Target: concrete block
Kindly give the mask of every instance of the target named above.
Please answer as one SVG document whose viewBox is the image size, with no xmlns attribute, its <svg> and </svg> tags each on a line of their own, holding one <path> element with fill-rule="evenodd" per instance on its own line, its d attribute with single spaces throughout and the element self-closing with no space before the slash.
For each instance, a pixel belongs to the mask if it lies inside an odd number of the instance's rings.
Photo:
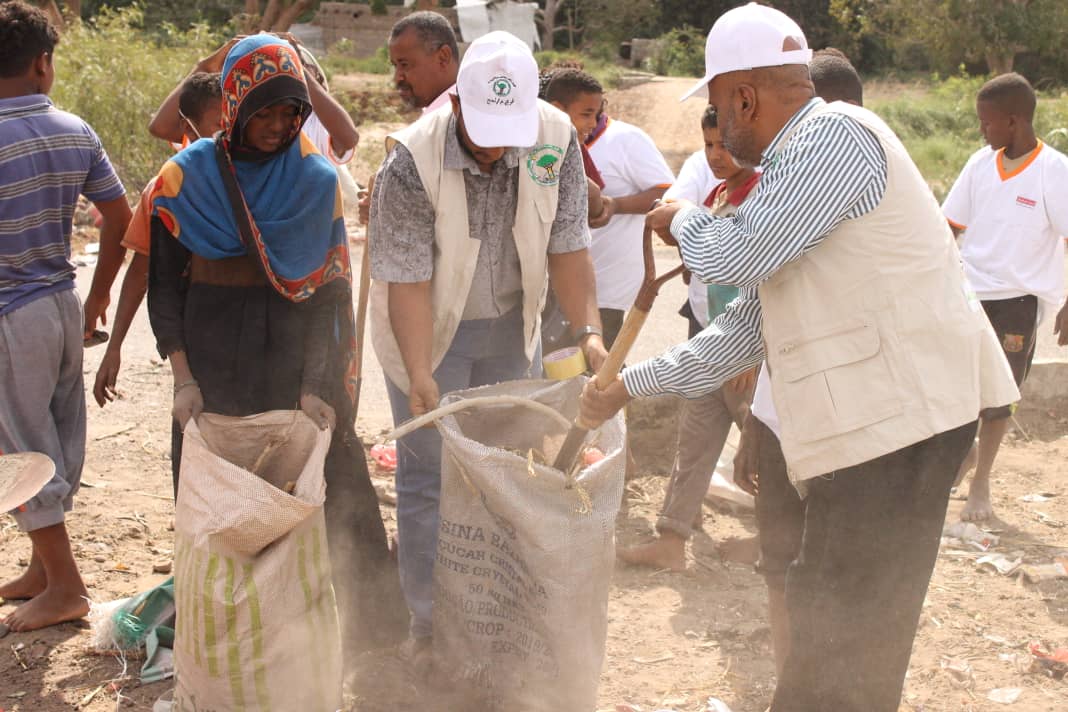
<svg viewBox="0 0 1068 712">
<path fill-rule="evenodd" d="M 1027 379 L 1022 386 L 1022 400 L 1026 405 L 1049 409 L 1063 409 L 1068 403 L 1068 360 L 1062 359 L 1035 359 Z"/>
</svg>

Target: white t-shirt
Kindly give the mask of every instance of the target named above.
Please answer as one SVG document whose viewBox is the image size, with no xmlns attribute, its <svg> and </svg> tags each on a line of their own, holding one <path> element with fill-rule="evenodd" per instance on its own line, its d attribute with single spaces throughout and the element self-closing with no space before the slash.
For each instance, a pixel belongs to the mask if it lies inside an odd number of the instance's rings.
<svg viewBox="0 0 1068 712">
<path fill-rule="evenodd" d="M 356 149 L 351 149 L 340 156 L 335 154 L 329 133 L 315 114 L 311 113 L 305 123 L 302 130 L 307 137 L 316 147 L 319 152 L 330 161 L 335 168 L 338 175 L 344 203 L 347 206 L 356 206 L 358 202 L 358 187 L 347 167 L 354 155 Z"/>
<path fill-rule="evenodd" d="M 766 363 L 762 363 L 759 372 L 751 405 L 751 413 L 770 429 L 781 439 L 781 424 L 773 401 L 771 384 L 767 369 Z"/>
<path fill-rule="evenodd" d="M 675 181 L 665 194 L 664 199 L 686 200 L 700 206 L 712 191 L 721 181 L 714 176 L 709 166 L 704 149 L 697 151 L 686 159 Z M 688 289 L 690 307 L 702 327 L 708 327 L 708 303 L 707 286 L 698 279 L 692 278 Z"/>
<path fill-rule="evenodd" d="M 668 187 L 674 182 L 674 175 L 650 137 L 639 128 L 621 121 L 610 119 L 606 129 L 588 149 L 605 183 L 604 194 L 613 197 L 630 196 L 659 186 Z M 631 307 L 642 283 L 644 270 L 641 244 L 645 214 L 616 214 L 605 227 L 592 230 L 591 254 L 595 270 L 598 304 L 602 308 L 626 310 Z"/>
<path fill-rule="evenodd" d="M 314 144 L 321 154 L 328 158 L 334 165 L 342 165 L 350 162 L 354 155 L 354 148 L 340 155 L 335 152 L 328 132 L 315 113 L 311 113 L 306 121 L 302 129 L 310 141 Z"/>
<path fill-rule="evenodd" d="M 950 223 L 965 230 L 962 236 L 961 252 L 967 277 L 980 299 L 1004 299 L 1032 294 L 1039 298 L 1039 322 L 1047 315 L 1056 312 L 1064 291 L 1064 237 L 1068 235 L 1068 158 L 1042 142 L 1012 173 L 1006 173 L 1002 161 L 1003 152 L 986 147 L 972 155 L 941 207 Z"/>
</svg>

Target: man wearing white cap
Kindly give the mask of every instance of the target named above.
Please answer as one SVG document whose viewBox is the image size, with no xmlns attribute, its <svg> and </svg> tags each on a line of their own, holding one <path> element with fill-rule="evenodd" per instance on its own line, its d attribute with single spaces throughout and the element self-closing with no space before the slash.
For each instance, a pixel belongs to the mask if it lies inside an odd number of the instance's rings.
<svg viewBox="0 0 1068 712">
<path fill-rule="evenodd" d="M 897 137 L 877 116 L 856 106 L 816 99 L 807 66 L 812 55 L 801 29 L 782 12 L 752 3 L 724 14 L 710 30 L 706 47 L 706 75 L 689 95 L 706 90 L 728 148 L 738 159 L 762 166 L 761 187 L 728 219 L 683 202 L 663 204 L 649 214 L 650 223 L 667 239 L 676 239 L 686 264 L 702 281 L 742 287 L 740 295 L 714 323 L 689 342 L 627 369 L 617 383 L 585 389 L 582 414 L 589 423 L 601 422 L 632 397 L 672 392 L 690 397 L 706 394 L 765 357 L 781 424 L 781 443 L 791 478 L 807 501 L 801 554 L 787 572 L 786 593 L 791 645 L 772 703 L 772 711 L 896 712 L 917 623 L 936 556 L 950 489 L 958 467 L 973 439 L 979 410 L 1015 401 L 1018 392 L 992 331 L 962 273 L 959 253 L 934 197 Z"/>
<path fill-rule="evenodd" d="M 452 102 L 389 138 L 388 155 L 379 171 L 371 202 L 372 340 L 385 374 L 396 425 L 435 408 L 442 393 L 526 376 L 539 349 L 540 319 L 548 280 L 591 365 L 597 368 L 606 355 L 601 339 L 589 243 L 586 181 L 577 136 L 566 114 L 538 100 L 538 68 L 527 44 L 505 32 L 491 32 L 472 43 L 463 57 Z M 424 429 L 403 438 L 398 445 L 397 492 L 401 581 L 412 616 L 411 632 L 414 654 L 426 649 L 431 633 L 432 573 L 437 540 L 441 442 L 436 430 Z"/>
</svg>

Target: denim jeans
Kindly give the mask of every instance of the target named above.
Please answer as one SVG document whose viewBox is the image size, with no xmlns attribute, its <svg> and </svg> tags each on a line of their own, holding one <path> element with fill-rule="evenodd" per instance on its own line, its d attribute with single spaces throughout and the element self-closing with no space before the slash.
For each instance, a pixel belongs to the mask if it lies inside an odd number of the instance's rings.
<svg viewBox="0 0 1068 712">
<path fill-rule="evenodd" d="M 412 617 L 410 631 L 413 638 L 429 637 L 432 633 L 433 571 L 437 545 L 438 515 L 441 475 L 441 438 L 435 427 L 421 429 L 400 439 L 397 445 L 398 462 L 396 476 L 398 531 L 398 550 L 401 584 Z M 433 374 L 441 395 L 454 391 L 531 376 L 532 362 L 526 358 L 521 309 L 517 309 L 504 316 L 494 319 L 462 321 L 448 351 Z M 411 419 L 407 395 L 387 378 L 386 383 L 395 426 Z M 534 363 L 535 376 L 540 376 L 540 359 L 536 356 Z"/>
</svg>

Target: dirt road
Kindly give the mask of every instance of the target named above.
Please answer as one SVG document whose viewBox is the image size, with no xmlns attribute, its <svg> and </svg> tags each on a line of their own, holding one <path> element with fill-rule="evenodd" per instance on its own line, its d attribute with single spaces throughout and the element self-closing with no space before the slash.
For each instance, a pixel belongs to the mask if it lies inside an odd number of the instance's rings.
<svg viewBox="0 0 1068 712">
<path fill-rule="evenodd" d="M 695 538 L 687 573 L 677 574 L 618 567 L 611 595 L 607 657 L 601 679 L 599 709 L 610 712 L 624 702 L 649 710 L 700 711 L 710 695 L 723 699 L 736 712 L 763 712 L 774 686 L 762 581 L 749 566 L 720 562 L 714 546 L 725 538 L 754 532 L 753 519 L 706 509 L 705 532 Z M 1030 584 L 979 569 L 980 552 L 952 544 L 943 548 L 927 600 L 907 682 L 904 709 L 919 712 L 997 711 L 1004 706 L 987 699 L 993 689 L 1020 688 L 1020 697 L 1009 709 L 1030 712 L 1068 710 L 1068 683 L 1030 671 L 1029 643 L 1040 640 L 1054 647 L 1068 647 L 1068 580 Z M 77 559 L 95 601 L 107 601 L 141 591 L 163 579 L 151 568 L 170 561 L 173 544 L 169 449 L 170 367 L 158 359 L 143 309 L 128 338 L 119 386 L 125 397 L 102 410 L 90 402 L 86 472 L 69 525 Z M 138 685 L 135 680 L 140 661 L 90 654 L 86 625 L 69 624 L 33 633 L 8 635 L 0 644 L 0 711 L 57 712 L 80 708 L 89 712 L 112 712 L 120 694 L 126 710 L 148 710 L 170 684 Z M 1036 439 L 1009 438 L 994 476 L 994 505 L 1001 518 L 992 527 L 1002 538 L 994 551 L 1031 563 L 1047 563 L 1068 548 L 1068 410 L 1061 406 L 1052 411 L 1021 411 L 1019 418 Z M 669 156 L 680 159 L 698 147 L 700 102 L 674 103 L 687 82 L 668 80 L 610 96 L 612 113 L 645 126 Z M 663 498 L 664 478 L 645 476 L 631 481 L 616 532 L 624 546 L 649 534 Z M 636 348 L 635 359 L 659 352 L 684 336 L 685 324 L 675 314 L 686 290 L 677 282 L 664 290 Z M 358 428 L 372 442 L 390 422 L 380 371 L 369 352 L 364 401 Z M 27 542 L 8 519 L 0 521 L 0 579 L 17 575 L 30 556 Z M 373 709 L 405 712 L 430 709 L 428 701 L 376 700 Z M 99 348 L 86 353 L 87 388 L 103 353 Z M 657 254 L 665 266 L 675 260 L 669 249 Z M 394 509 L 385 506 L 386 526 L 394 527 Z M 88 287 L 89 269 L 80 269 L 79 285 Z M 949 521 L 954 521 L 962 503 L 952 501 Z M 1023 496 L 1047 494 L 1045 501 L 1024 501 Z M 389 474 L 375 473 L 385 483 Z"/>
</svg>

